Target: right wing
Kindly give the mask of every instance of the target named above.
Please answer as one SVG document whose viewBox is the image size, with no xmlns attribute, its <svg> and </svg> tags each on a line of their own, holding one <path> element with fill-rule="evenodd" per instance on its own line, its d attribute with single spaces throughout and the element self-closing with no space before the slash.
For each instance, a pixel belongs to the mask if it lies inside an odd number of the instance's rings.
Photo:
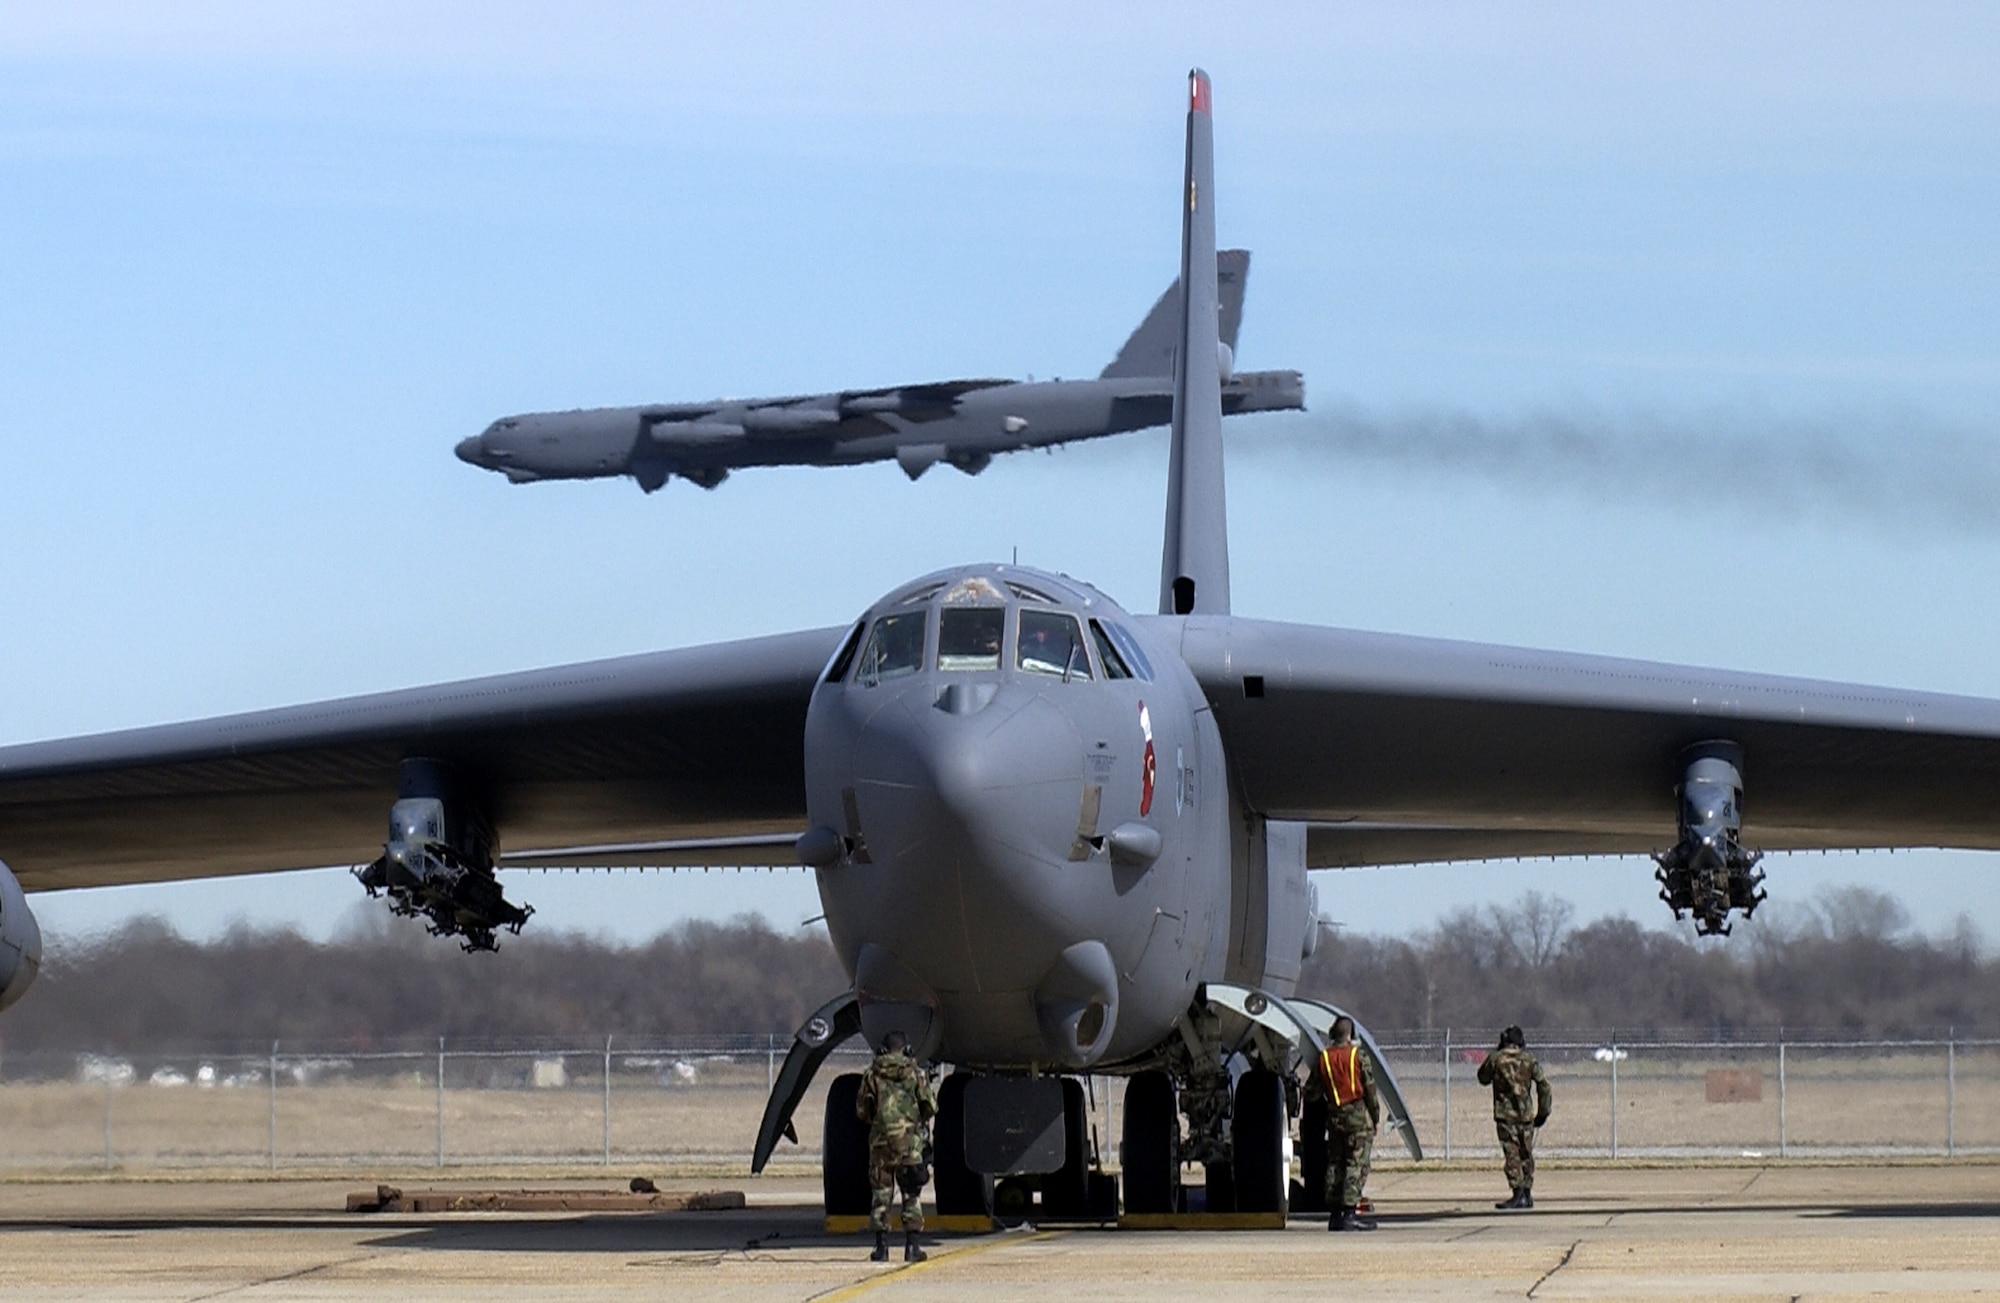
<svg viewBox="0 0 2000 1303">
<path fill-rule="evenodd" d="M 602 661 L 195 722 L 0 748 L 0 855 L 29 891 L 143 882 L 368 862 L 380 852 L 402 759 L 446 761 L 475 783 L 490 806 L 507 864 L 696 863 L 790 862 L 783 844 L 804 827 L 803 727 L 812 688 L 846 630 L 833 628 Z"/>
<path fill-rule="evenodd" d="M 2000 701 L 1487 645 L 1222 617 L 1161 618 L 1156 626 L 1178 646 L 1215 710 L 1242 798 L 1258 814 L 1309 823 L 1308 864 L 1323 867 L 1664 850 L 1677 832 L 1675 792 L 1686 747 L 1721 739 L 1742 748 L 1744 844 L 1766 850 L 1908 847 L 2000 848 Z"/>
</svg>

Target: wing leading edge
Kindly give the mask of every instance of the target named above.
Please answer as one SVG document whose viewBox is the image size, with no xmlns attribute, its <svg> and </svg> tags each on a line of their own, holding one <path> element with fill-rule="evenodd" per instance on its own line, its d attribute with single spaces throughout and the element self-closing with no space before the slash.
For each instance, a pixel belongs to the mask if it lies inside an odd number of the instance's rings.
<svg viewBox="0 0 2000 1303">
<path fill-rule="evenodd" d="M 29 891 L 168 880 L 366 862 L 379 852 L 402 761 L 413 756 L 446 761 L 478 784 L 492 812 L 508 863 L 602 863 L 582 848 L 657 845 L 652 863 L 729 863 L 728 848 L 796 832 L 804 818 L 802 735 L 811 688 L 845 630 L 834 628 L 650 654 L 208 720 L 0 749 L 0 853 Z"/>
<path fill-rule="evenodd" d="M 1767 850 L 1897 847 L 2000 848 L 2000 701 L 1224 617 L 1161 618 L 1211 701 L 1245 803 L 1265 816 L 1310 822 L 1309 861 L 1315 867 L 1648 851 L 1672 845 L 1676 831 L 1675 789 L 1687 747 L 1723 739 L 1742 748 L 1743 839 Z"/>
</svg>

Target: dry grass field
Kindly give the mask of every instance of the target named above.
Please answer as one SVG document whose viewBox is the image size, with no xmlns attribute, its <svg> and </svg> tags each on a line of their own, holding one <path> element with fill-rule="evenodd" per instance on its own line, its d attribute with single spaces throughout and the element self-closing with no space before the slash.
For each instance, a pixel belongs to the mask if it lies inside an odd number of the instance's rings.
<svg viewBox="0 0 2000 1303">
<path fill-rule="evenodd" d="M 440 1109 L 435 1057 L 322 1067 L 309 1085 L 282 1071 L 277 1089 L 242 1065 L 235 1085 L 17 1081 L 0 1084 L 0 1129 L 8 1138 L 3 1165 L 14 1172 L 107 1169 L 125 1172 L 274 1166 L 287 1171 L 374 1167 L 421 1168 L 438 1162 Z M 1788 1049 L 1783 1107 L 1784 1148 L 1791 1154 L 1943 1152 L 1949 1131 L 1958 1152 L 2000 1151 L 2000 1051 L 1958 1050 L 1949 1089 L 1944 1050 Z M 1778 1156 L 1780 1113 L 1777 1052 L 1639 1049 L 1617 1065 L 1617 1147 L 1621 1156 Z M 446 1167 L 579 1166 L 605 1160 L 607 1102 L 600 1059 L 575 1054 L 564 1061 L 563 1084 L 534 1087 L 535 1054 L 487 1054 L 448 1058 L 441 1109 Z M 644 1060 L 616 1063 L 608 1099 L 610 1160 L 679 1171 L 746 1171 L 765 1097 L 770 1064 L 759 1055 L 699 1061 L 679 1070 Z M 1545 1054 L 1558 1105 L 1541 1144 L 1549 1157 L 1609 1155 L 1612 1147 L 1611 1066 L 1580 1051 Z M 1430 1158 L 1446 1157 L 1443 1057 L 1390 1053 Z M 1494 1153 L 1488 1094 L 1476 1084 L 1471 1062 L 1453 1063 L 1450 1094 L 1450 1156 L 1471 1158 Z M 773 1168 L 801 1173 L 816 1168 L 826 1083 L 836 1071 L 857 1068 L 860 1059 L 835 1060 L 798 1111 L 799 1145 L 781 1144 Z M 1114 1163 L 1123 1085 L 1105 1079 L 1094 1084 L 1094 1131 L 1107 1160 Z M 1732 1102 L 1710 1102 L 1711 1072 L 1726 1073 Z M 1393 1140 L 1382 1147 L 1385 1160 L 1401 1153 Z"/>
</svg>

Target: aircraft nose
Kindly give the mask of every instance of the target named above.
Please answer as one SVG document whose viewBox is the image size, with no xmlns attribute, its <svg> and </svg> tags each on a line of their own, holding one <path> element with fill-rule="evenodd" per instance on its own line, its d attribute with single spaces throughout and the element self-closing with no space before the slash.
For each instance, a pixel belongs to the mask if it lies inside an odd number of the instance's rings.
<svg viewBox="0 0 2000 1303">
<path fill-rule="evenodd" d="M 1073 896 L 1083 876 L 1072 859 L 1084 807 L 1083 750 L 1077 726 L 1048 697 L 1016 684 L 967 681 L 917 687 L 902 700 L 875 713 L 857 740 L 854 768 L 857 814 L 873 866 L 836 888 L 879 947 L 856 975 L 865 997 L 939 1010 L 951 1051 L 969 1061 L 1050 1060 L 1036 997 L 1069 950 L 1089 938 L 1088 913 Z"/>
<path fill-rule="evenodd" d="M 1082 747 L 1071 719 L 1044 697 L 1013 684 L 950 682 L 877 717 L 864 732 L 857 755 L 857 778 L 879 777 L 880 795 L 904 794 L 879 814 L 898 826 L 897 842 L 925 848 L 920 855 L 1001 880 L 1046 861 L 1063 861 L 1074 835 L 1082 775 Z"/>
<path fill-rule="evenodd" d="M 460 460 L 473 465 L 482 465 L 484 456 L 484 435 L 477 435 L 462 440 L 455 446 L 455 454 Z"/>
</svg>

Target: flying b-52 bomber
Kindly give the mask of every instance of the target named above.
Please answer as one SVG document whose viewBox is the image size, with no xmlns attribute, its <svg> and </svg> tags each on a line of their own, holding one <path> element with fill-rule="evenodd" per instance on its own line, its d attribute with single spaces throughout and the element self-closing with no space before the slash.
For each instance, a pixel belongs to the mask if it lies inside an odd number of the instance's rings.
<svg viewBox="0 0 2000 1303">
<path fill-rule="evenodd" d="M 800 1027 L 767 1105 L 754 1156 L 761 1169 L 833 1046 L 903 1030 L 924 1059 L 947 1065 L 935 1138 L 938 1207 L 963 1214 L 1030 1189 L 1046 1215 L 1172 1211 L 1191 1163 L 1202 1163 L 1210 1208 L 1286 1209 L 1289 1136 L 1296 1125 L 1308 1199 L 1326 1162 L 1313 1105 L 1294 1087 L 1336 1011 L 1294 993 L 1320 930 L 1309 870 L 1518 856 L 1655 853 L 1662 898 L 1712 932 L 1762 900 L 1758 851 L 1918 845 L 2000 849 L 2000 701 L 1292 624 L 1232 614 L 1224 495 L 1210 86 L 1198 70 L 1190 78 L 1176 361 L 1158 614 L 1137 614 L 1084 581 L 1008 564 L 973 564 L 908 580 L 850 624 L 218 719 L 0 749 L 0 1003 L 20 998 L 40 958 L 27 891 L 352 863 L 367 889 L 476 950 L 527 920 L 495 873 L 510 866 L 769 864 L 794 858 L 814 871 L 832 944 L 851 981 Z M 821 1154 L 829 1212 L 866 1208 L 865 1151 L 850 1074 L 831 1083 Z M 1119 1188 L 1097 1164 L 1082 1077 L 1124 1075 Z M 1413 1154 L 1421 1149 L 1384 1071 L 1391 1112 Z"/>
<path fill-rule="evenodd" d="M 503 417 L 456 446 L 460 460 L 505 474 L 513 482 L 630 476 L 649 494 L 677 475 L 712 490 L 736 468 L 781 465 L 841 466 L 893 459 L 913 481 L 939 462 L 976 475 L 998 454 L 1119 434 L 1168 424 L 1172 412 L 1174 355 L 1181 317 L 1178 279 L 1162 295 L 1119 352 L 1095 379 L 1045 380 L 964 379 L 808 395 L 549 412 Z M 1241 324 L 1250 253 L 1230 249 L 1217 254 L 1219 391 L 1225 414 L 1304 409 L 1303 377 L 1296 371 L 1234 372 L 1232 363 Z"/>
</svg>

